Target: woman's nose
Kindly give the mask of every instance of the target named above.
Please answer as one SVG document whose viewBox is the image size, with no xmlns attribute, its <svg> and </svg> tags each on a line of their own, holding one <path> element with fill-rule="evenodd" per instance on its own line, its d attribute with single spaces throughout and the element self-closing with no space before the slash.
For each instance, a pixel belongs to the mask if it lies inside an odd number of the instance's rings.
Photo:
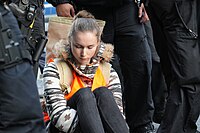
<svg viewBox="0 0 200 133">
<path fill-rule="evenodd" d="M 81 52 L 81 57 L 87 56 L 86 55 L 86 49 L 84 47 Z"/>
</svg>

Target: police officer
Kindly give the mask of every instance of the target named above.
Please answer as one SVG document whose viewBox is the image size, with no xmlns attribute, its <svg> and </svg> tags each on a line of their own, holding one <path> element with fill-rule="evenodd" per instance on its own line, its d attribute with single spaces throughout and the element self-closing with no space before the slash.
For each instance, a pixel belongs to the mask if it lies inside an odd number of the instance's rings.
<svg viewBox="0 0 200 133">
<path fill-rule="evenodd" d="M 149 8 L 154 35 L 154 39 L 159 55 L 160 53 L 161 62 L 166 79 L 169 88 L 169 94 L 163 121 L 162 121 L 158 130 L 158 133 L 195 133 L 197 128 L 196 124 L 200 111 L 200 99 L 199 101 L 200 93 L 200 45 L 198 44 L 197 11 L 197 0 L 149 0 Z"/>
<path fill-rule="evenodd" d="M 43 117 L 41 107 L 39 102 L 39 98 L 34 75 L 32 68 L 31 62 L 31 58 L 30 54 L 24 47 L 25 43 L 22 35 L 17 23 L 16 19 L 6 6 L 0 0 L 0 132 L 3 133 L 45 133 L 44 126 Z"/>
<path fill-rule="evenodd" d="M 44 7 L 44 0 L 7 0 L 7 4 L 8 4 L 11 10 L 16 17 L 18 21 L 18 23 L 23 35 L 25 36 L 27 45 L 29 47 L 27 47 L 33 58 L 33 62 L 34 70 L 35 75 L 37 75 L 39 63 L 39 60 L 43 51 L 44 48 L 47 41 L 47 39 L 45 35 L 45 30 L 44 15 L 43 11 Z"/>
</svg>

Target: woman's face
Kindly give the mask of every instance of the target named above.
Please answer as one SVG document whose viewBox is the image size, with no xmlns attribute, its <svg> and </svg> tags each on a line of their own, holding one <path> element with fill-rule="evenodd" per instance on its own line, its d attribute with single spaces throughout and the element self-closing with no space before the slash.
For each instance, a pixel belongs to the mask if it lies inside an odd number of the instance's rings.
<svg viewBox="0 0 200 133">
<path fill-rule="evenodd" d="M 74 56 L 78 64 L 82 65 L 86 65 L 89 64 L 91 59 L 94 55 L 96 51 L 98 44 L 99 46 L 99 42 L 98 40 L 95 32 L 92 32 L 88 31 L 86 32 L 80 32 L 76 33 L 76 36 L 75 36 L 73 41 L 72 44 L 71 48 L 73 56 Z"/>
</svg>

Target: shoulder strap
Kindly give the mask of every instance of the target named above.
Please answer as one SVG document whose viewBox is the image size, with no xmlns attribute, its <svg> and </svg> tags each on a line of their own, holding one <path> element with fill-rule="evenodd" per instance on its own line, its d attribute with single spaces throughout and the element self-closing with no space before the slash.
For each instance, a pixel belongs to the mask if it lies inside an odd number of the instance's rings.
<svg viewBox="0 0 200 133">
<path fill-rule="evenodd" d="M 102 71 L 102 73 L 104 77 L 107 84 L 109 83 L 110 76 L 111 64 L 106 62 L 102 62 L 104 63 L 100 63 L 100 67 Z"/>
<path fill-rule="evenodd" d="M 72 71 L 70 67 L 67 63 L 66 61 L 58 59 L 55 59 L 54 61 L 58 69 L 60 77 L 60 84 L 63 91 L 67 91 L 68 94 L 71 90 L 70 86 L 72 82 L 73 78 Z"/>
</svg>

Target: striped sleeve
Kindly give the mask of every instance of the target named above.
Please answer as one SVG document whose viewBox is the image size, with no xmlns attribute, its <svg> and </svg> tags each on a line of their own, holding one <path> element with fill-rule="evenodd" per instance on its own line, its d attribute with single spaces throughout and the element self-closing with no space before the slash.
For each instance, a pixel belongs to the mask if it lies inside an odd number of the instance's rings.
<svg viewBox="0 0 200 133">
<path fill-rule="evenodd" d="M 72 133 L 74 129 L 72 128 L 76 126 L 78 120 L 77 116 L 76 111 L 68 106 L 67 107 L 67 102 L 62 91 L 61 90 L 59 82 L 59 74 L 56 66 L 53 62 L 48 64 L 47 64 L 44 69 L 43 75 L 44 85 L 44 95 L 46 103 L 47 110 L 50 117 L 50 119 L 53 125 L 61 131 L 63 132 Z"/>
<path fill-rule="evenodd" d="M 122 93 L 120 80 L 118 76 L 118 75 L 115 70 L 111 67 L 110 73 L 110 77 L 108 86 L 108 90 L 109 88 L 113 94 L 115 100 L 120 110 L 120 111 L 124 117 L 123 105 L 122 98 Z"/>
</svg>

